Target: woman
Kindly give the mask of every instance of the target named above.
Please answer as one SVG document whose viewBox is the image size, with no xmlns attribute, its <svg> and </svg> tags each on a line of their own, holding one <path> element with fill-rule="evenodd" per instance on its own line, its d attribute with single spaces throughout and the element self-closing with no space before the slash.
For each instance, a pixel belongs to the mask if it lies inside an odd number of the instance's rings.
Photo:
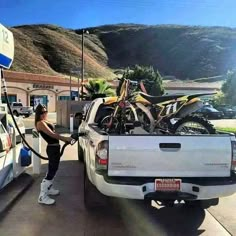
<svg viewBox="0 0 236 236">
<path fill-rule="evenodd" d="M 49 197 L 48 195 L 57 195 L 59 194 L 59 190 L 54 189 L 52 186 L 54 177 L 58 169 L 59 164 L 60 160 L 60 147 L 59 140 L 66 142 L 71 142 L 72 138 L 59 135 L 58 133 L 55 133 L 54 125 L 47 120 L 47 110 L 45 106 L 41 104 L 40 104 L 36 107 L 35 114 L 35 126 L 37 130 L 41 135 L 43 139 L 47 142 L 47 146 L 46 151 L 48 156 L 49 162 L 48 167 L 48 171 L 45 178 L 42 180 L 41 187 L 40 196 L 39 194 L 38 202 L 43 204 L 50 205 L 54 204 L 55 200 Z"/>
</svg>

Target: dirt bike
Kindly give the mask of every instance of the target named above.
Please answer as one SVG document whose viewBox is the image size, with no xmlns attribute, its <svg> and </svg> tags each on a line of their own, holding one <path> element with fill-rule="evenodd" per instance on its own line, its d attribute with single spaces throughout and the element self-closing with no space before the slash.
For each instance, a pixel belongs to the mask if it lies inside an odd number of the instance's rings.
<svg viewBox="0 0 236 236">
<path fill-rule="evenodd" d="M 128 120 L 132 120 L 137 121 L 137 116 L 142 126 L 148 133 L 167 134 L 214 134 L 216 131 L 212 124 L 207 120 L 205 118 L 194 115 L 192 113 L 202 107 L 203 103 L 198 97 L 215 94 L 213 93 L 207 93 L 188 95 L 181 95 L 183 94 L 175 95 L 151 96 L 143 92 L 137 91 L 138 83 L 125 79 L 120 79 L 120 85 L 117 91 L 120 95 L 117 100 L 118 104 L 122 101 L 123 107 L 122 109 L 123 113 L 122 117 Z M 117 116 L 120 106 L 117 105 L 114 113 L 112 113 L 109 125 L 112 126 L 112 119 Z M 116 119 L 116 125 L 125 120 Z M 114 97 L 113 100 L 107 100 L 108 104 L 114 102 Z M 127 115 L 127 111 L 130 111 L 130 115 Z M 109 117 L 105 117 L 106 123 Z M 132 84 L 133 88 L 129 90 Z"/>
</svg>

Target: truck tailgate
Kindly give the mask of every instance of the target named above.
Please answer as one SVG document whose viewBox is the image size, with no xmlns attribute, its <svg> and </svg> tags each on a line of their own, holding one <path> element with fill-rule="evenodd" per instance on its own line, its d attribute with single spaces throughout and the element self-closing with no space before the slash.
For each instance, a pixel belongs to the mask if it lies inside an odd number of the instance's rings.
<svg viewBox="0 0 236 236">
<path fill-rule="evenodd" d="M 213 136 L 205 135 L 207 136 L 201 135 L 194 136 L 189 136 L 109 136 L 109 151 L 108 174 L 110 176 L 119 176 L 152 177 L 226 177 L 230 176 L 231 162 L 231 141 L 230 136 L 213 135 Z"/>
</svg>

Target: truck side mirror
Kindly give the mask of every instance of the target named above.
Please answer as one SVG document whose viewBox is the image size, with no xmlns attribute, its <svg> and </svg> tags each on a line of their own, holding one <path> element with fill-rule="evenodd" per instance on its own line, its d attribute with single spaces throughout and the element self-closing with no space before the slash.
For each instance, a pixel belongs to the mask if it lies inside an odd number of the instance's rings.
<svg viewBox="0 0 236 236">
<path fill-rule="evenodd" d="M 75 114 L 75 118 L 78 119 L 83 119 L 83 113 L 82 112 L 78 112 Z"/>
<path fill-rule="evenodd" d="M 77 112 L 74 117 L 77 121 L 78 119 L 78 125 L 80 125 L 82 121 L 83 119 L 84 121 L 84 118 L 83 113 L 79 112 Z"/>
</svg>

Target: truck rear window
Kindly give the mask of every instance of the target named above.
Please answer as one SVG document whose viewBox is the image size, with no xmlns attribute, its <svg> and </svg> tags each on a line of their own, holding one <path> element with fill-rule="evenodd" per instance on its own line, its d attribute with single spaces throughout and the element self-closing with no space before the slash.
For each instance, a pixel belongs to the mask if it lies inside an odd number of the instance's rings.
<svg viewBox="0 0 236 236">
<path fill-rule="evenodd" d="M 111 106 L 101 104 L 98 109 L 96 115 L 94 122 L 98 124 L 99 126 L 101 122 L 104 117 L 109 116 L 111 115 L 114 110 L 115 109 Z"/>
</svg>

